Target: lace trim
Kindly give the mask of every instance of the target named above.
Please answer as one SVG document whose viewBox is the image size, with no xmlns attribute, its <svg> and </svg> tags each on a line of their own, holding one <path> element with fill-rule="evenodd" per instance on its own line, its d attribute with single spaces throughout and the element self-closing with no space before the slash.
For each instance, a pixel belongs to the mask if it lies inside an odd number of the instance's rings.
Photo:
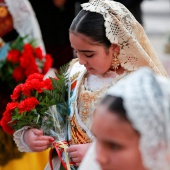
<svg viewBox="0 0 170 170">
<path fill-rule="evenodd" d="M 22 128 L 17 131 L 13 134 L 14 140 L 17 146 L 19 151 L 22 152 L 33 152 L 26 144 L 24 141 L 24 134 L 26 130 L 30 128 L 29 126 L 26 126 Z"/>
</svg>

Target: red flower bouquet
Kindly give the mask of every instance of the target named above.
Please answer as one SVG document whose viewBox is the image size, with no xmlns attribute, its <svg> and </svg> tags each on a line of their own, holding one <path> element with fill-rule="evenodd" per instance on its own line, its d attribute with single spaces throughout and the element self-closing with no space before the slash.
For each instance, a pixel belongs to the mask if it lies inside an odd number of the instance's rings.
<svg viewBox="0 0 170 170">
<path fill-rule="evenodd" d="M 42 129 L 46 135 L 51 135 L 60 140 L 65 137 L 65 122 L 66 118 L 65 117 L 67 113 L 67 78 L 66 74 L 65 69 L 60 70 L 60 75 L 56 74 L 58 78 L 48 78 L 44 80 L 43 75 L 36 73 L 29 75 L 24 84 L 20 84 L 15 87 L 11 96 L 12 101 L 6 105 L 6 109 L 0 122 L 0 124 L 6 133 L 13 134 L 17 130 L 25 126 L 29 126 Z"/>
<path fill-rule="evenodd" d="M 24 153 L 19 152 L 17 148 L 13 139 L 12 135 L 9 135 L 3 131 L 4 128 L 10 134 L 15 131 L 13 124 L 17 128 L 18 125 L 16 125 L 17 121 L 13 120 L 13 115 L 14 117 L 13 111 L 18 109 L 18 103 L 21 97 L 15 99 L 10 103 L 10 94 L 11 94 L 15 86 L 19 84 L 24 82 L 29 75 L 33 73 L 38 73 L 45 74 L 52 65 L 52 59 L 50 55 L 46 55 L 42 52 L 41 48 L 36 46 L 36 41 L 28 40 L 29 36 L 23 38 L 19 37 L 14 41 L 9 43 L 5 43 L 0 37 L 0 97 L 1 101 L 0 110 L 0 121 L 3 115 L 2 123 L 3 129 L 0 126 L 0 166 L 4 166 L 8 162 L 13 159 L 20 158 Z M 20 110 L 25 109 L 25 106 L 27 103 L 27 107 L 26 109 L 31 111 L 31 108 L 38 106 L 36 99 L 31 99 L 31 95 L 29 100 L 23 101 L 19 107 Z M 18 121 L 21 127 L 20 121 L 21 123 L 22 119 Z M 22 94 L 22 100 L 24 99 Z M 8 101 L 10 104 L 7 105 Z M 20 94 L 23 92 L 21 90 Z M 10 122 L 12 123 L 10 126 Z M 27 44 L 24 43 L 27 42 Z M 6 107 L 6 112 L 5 110 Z M 27 122 L 22 122 L 25 123 Z"/>
<path fill-rule="evenodd" d="M 18 37 L 17 40 L 16 40 L 9 45 L 7 56 L 2 60 L 0 62 L 1 62 L 0 67 L 0 81 L 5 83 L 9 85 L 12 89 L 18 84 L 25 81 L 27 77 L 33 73 L 39 73 L 44 75 L 49 69 L 52 65 L 52 59 L 50 55 L 48 54 L 44 55 L 40 47 L 35 47 L 34 43 L 30 39 L 30 43 L 24 44 L 24 39 L 27 37 L 21 38 L 23 37 Z"/>
</svg>

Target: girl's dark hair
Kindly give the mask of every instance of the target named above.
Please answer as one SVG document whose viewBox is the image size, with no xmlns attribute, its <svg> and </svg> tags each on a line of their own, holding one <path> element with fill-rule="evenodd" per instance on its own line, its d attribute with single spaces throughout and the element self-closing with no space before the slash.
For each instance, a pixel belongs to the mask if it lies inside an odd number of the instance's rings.
<svg viewBox="0 0 170 170">
<path fill-rule="evenodd" d="M 124 120 L 128 121 L 129 122 L 126 115 L 126 111 L 123 105 L 123 99 L 120 97 L 119 97 L 108 95 L 107 94 L 101 102 L 101 104 L 102 104 L 106 105 L 109 111 L 115 114 Z"/>
<path fill-rule="evenodd" d="M 73 33 L 80 33 L 90 38 L 94 41 L 103 45 L 108 48 L 109 48 L 111 44 L 109 40 L 108 40 L 106 36 L 104 23 L 104 19 L 102 15 L 98 13 L 81 10 L 78 14 L 74 19 L 70 27 L 69 31 Z"/>
</svg>

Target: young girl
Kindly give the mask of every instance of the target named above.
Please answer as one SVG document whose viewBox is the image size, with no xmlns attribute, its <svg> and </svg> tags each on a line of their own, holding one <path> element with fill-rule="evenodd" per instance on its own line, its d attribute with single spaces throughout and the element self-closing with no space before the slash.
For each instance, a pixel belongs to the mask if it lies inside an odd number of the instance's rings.
<svg viewBox="0 0 170 170">
<path fill-rule="evenodd" d="M 88 3 L 82 4 L 82 10 L 74 19 L 70 27 L 70 39 L 71 45 L 77 54 L 78 60 L 70 64 L 69 73 L 69 103 L 68 126 L 68 141 L 71 145 L 67 150 L 70 156 L 78 167 L 90 144 L 94 140 L 94 136 L 91 130 L 93 114 L 96 106 L 103 96 L 108 88 L 116 83 L 121 79 L 127 76 L 131 72 L 135 71 L 142 66 L 147 66 L 151 68 L 156 72 L 162 75 L 167 75 L 162 65 L 150 44 L 141 26 L 126 8 L 121 4 L 113 1 L 103 0 L 92 0 Z M 33 151 L 41 151 L 49 147 L 49 146 L 54 139 L 49 136 L 43 136 L 43 134 L 40 130 L 27 127 L 25 127 L 14 133 L 14 139 L 20 151 L 24 152 Z"/>
<path fill-rule="evenodd" d="M 99 169 L 116 170 L 169 170 L 170 168 L 170 116 L 170 80 L 155 74 L 149 69 L 144 68 L 128 76 L 124 80 L 120 80 L 117 84 L 109 89 L 106 95 L 97 108 L 95 112 L 94 124 L 93 125 L 93 131 L 96 138 L 96 141 L 94 145 L 89 151 L 80 167 L 80 170 L 101 170 Z M 94 163 L 96 159 L 100 165 L 100 167 Z"/>
</svg>

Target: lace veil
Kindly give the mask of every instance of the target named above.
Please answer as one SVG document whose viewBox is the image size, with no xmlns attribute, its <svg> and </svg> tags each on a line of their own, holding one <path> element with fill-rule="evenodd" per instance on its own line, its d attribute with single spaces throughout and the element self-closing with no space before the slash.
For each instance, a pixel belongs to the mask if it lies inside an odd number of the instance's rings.
<svg viewBox="0 0 170 170">
<path fill-rule="evenodd" d="M 150 67 L 156 72 L 163 75 L 167 75 L 159 59 L 151 45 L 142 27 L 136 20 L 126 7 L 120 3 L 116 2 L 112 0 L 91 0 L 87 3 L 85 3 L 81 5 L 83 9 L 84 10 L 99 13 L 103 15 L 105 21 L 106 35 L 110 42 L 116 44 L 120 45 L 120 52 L 118 56 L 118 58 L 121 62 L 121 66 L 130 71 L 136 70 L 140 67 L 144 66 L 148 66 Z"/>
<path fill-rule="evenodd" d="M 140 146 L 139 146 L 144 166 L 149 170 L 170 170 L 170 79 L 157 75 L 147 68 L 143 68 L 125 77 L 125 79 L 120 80 L 116 85 L 112 87 L 108 90 L 107 94 L 122 97 L 124 106 L 127 113 L 127 116 L 132 125 L 140 134 Z"/>
<path fill-rule="evenodd" d="M 34 39 L 36 39 L 37 45 L 41 46 L 42 50 L 43 49 L 44 54 L 45 52 L 45 48 L 43 43 L 40 29 L 34 12 L 28 0 L 16 0 L 18 1 L 12 0 L 5 0 L 6 3 L 8 7 L 10 14 L 12 15 L 14 27 L 20 36 L 24 36 L 29 35 L 29 38 Z"/>
</svg>

